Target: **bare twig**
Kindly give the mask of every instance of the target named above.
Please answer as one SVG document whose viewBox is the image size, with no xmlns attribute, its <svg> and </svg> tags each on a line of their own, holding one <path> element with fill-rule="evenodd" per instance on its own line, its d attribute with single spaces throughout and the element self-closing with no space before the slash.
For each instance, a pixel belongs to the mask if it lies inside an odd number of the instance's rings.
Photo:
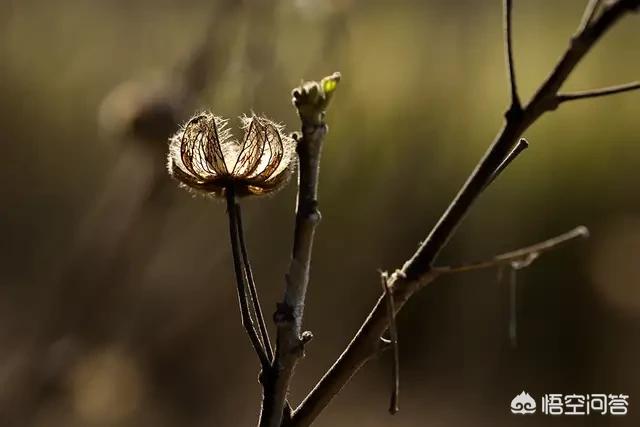
<svg viewBox="0 0 640 427">
<path fill-rule="evenodd" d="M 603 0 L 590 0 L 586 7 L 582 17 L 581 22 L 578 28 L 577 33 L 583 32 L 591 23 L 594 19 Z"/>
<path fill-rule="evenodd" d="M 414 255 L 397 271 L 389 277 L 389 287 L 393 290 L 397 313 L 415 292 L 438 277 L 439 272 L 433 270 L 432 263 L 450 238 L 474 202 L 486 187 L 525 131 L 544 113 L 552 110 L 559 89 L 584 56 L 609 29 L 625 15 L 640 8 L 640 0 L 614 0 L 607 4 L 589 26 L 575 36 L 555 67 L 519 115 L 506 114 L 506 122 L 491 146 L 435 226 Z M 382 295 L 347 347 L 294 412 L 291 425 L 298 427 L 310 425 L 313 421 L 357 371 L 379 350 L 379 339 L 388 327 L 389 312 Z"/>
<path fill-rule="evenodd" d="M 459 273 L 489 268 L 498 267 L 498 282 L 502 282 L 503 272 L 504 267 L 508 269 L 509 301 L 509 340 L 512 347 L 517 347 L 517 270 L 527 267 L 536 260 L 545 252 L 556 249 L 574 240 L 581 238 L 587 238 L 589 235 L 588 229 L 583 226 L 578 226 L 570 231 L 538 243 L 512 251 L 495 256 L 489 260 L 453 266 L 441 267 L 434 267 L 434 269 L 443 274 Z"/>
<path fill-rule="evenodd" d="M 557 103 L 560 104 L 564 102 L 585 99 L 601 97 L 632 91 L 640 89 L 640 82 L 637 81 L 619 85 L 592 90 L 569 93 L 561 93 L 556 96 Z"/>
<path fill-rule="evenodd" d="M 309 276 L 310 263 L 315 229 L 320 220 L 320 213 L 318 209 L 317 194 L 320 158 L 323 143 L 327 130 L 325 119 L 325 111 L 341 76 L 336 73 L 319 82 L 308 82 L 293 91 L 293 102 L 298 111 L 301 122 L 302 135 L 298 137 L 297 151 L 299 160 L 298 191 L 292 256 L 286 279 L 286 285 L 283 301 L 279 304 L 274 317 L 277 327 L 276 353 L 273 366 L 264 379 L 264 394 L 259 426 L 264 427 L 279 427 L 282 422 L 289 383 L 298 360 L 303 356 L 304 341 L 301 335 L 304 305 Z"/>
<path fill-rule="evenodd" d="M 267 358 L 271 362 L 273 359 L 273 350 L 271 344 L 267 327 L 265 322 L 252 271 L 245 243 L 242 221 L 241 207 L 236 203 L 237 224 L 240 247 L 244 268 L 246 278 L 252 304 L 258 325 L 263 344 Z"/>
<path fill-rule="evenodd" d="M 290 426 L 309 426 L 315 418 L 350 379 L 364 364 L 381 350 L 379 338 L 389 326 L 389 310 L 384 293 L 379 299 L 369 315 L 346 349 L 295 411 Z M 398 270 L 389 277 L 388 285 L 393 291 L 395 306 L 395 313 L 399 312 L 408 299 L 421 288 L 443 274 L 466 271 L 500 265 L 493 258 L 490 262 L 475 263 L 465 266 L 432 268 L 418 280 L 410 280 L 403 272 Z M 586 236 L 587 230 L 583 227 L 577 227 L 571 231 L 539 243 L 498 256 L 506 263 L 515 262 L 522 262 L 532 257 L 532 253 L 541 253 L 557 247 L 576 238 Z"/>
<path fill-rule="evenodd" d="M 521 137 L 516 145 L 496 170 L 493 175 L 488 182 L 486 186 L 488 186 L 495 181 L 495 180 L 502 172 L 505 168 L 511 164 L 513 160 L 519 156 L 519 154 L 529 147 L 529 144 L 527 140 Z"/>
<path fill-rule="evenodd" d="M 554 100 L 560 87 L 580 61 L 591 48 L 613 24 L 640 4 L 640 0 L 617 0 L 606 7 L 597 20 L 582 33 L 576 36 L 554 69 L 525 108 L 521 116 L 508 119 L 492 145 L 455 198 L 419 249 L 402 269 L 410 279 L 418 279 L 423 272 L 428 270 L 433 260 L 445 245 L 473 203 L 482 192 L 499 166 L 504 160 L 522 134 L 527 129 L 543 114 L 554 109 Z"/>
<path fill-rule="evenodd" d="M 399 371 L 400 367 L 399 362 L 399 354 L 398 337 L 395 316 L 395 304 L 392 289 L 389 288 L 388 283 L 388 274 L 384 271 L 381 275 L 382 286 L 384 294 L 387 296 L 387 308 L 389 315 L 389 332 L 390 338 L 389 343 L 393 349 L 392 383 L 391 397 L 389 411 L 392 415 L 397 413 L 399 410 L 398 401 L 399 403 Z"/>
<path fill-rule="evenodd" d="M 238 206 L 235 197 L 235 193 L 231 185 L 225 191 L 229 221 L 230 236 L 236 279 L 237 291 L 241 315 L 242 324 L 246 331 L 253 347 L 259 358 L 263 371 L 269 368 L 270 363 L 261 342 L 250 314 L 246 292 L 245 288 L 242 258 L 239 241 L 238 215 L 237 210 Z"/>
<path fill-rule="evenodd" d="M 519 114 L 522 112 L 522 108 L 518 93 L 515 72 L 515 68 L 513 56 L 512 29 L 512 0 L 504 0 L 503 9 L 504 16 L 505 50 L 505 58 L 507 63 L 507 67 L 511 99 L 511 105 L 508 111 L 508 114 Z"/>
<path fill-rule="evenodd" d="M 557 248 L 562 245 L 579 238 L 585 238 L 589 236 L 588 228 L 582 226 L 578 226 L 570 231 L 538 243 L 512 251 L 495 256 L 491 259 L 478 262 L 451 266 L 443 267 L 433 267 L 433 269 L 444 274 L 457 273 L 478 270 L 516 263 L 516 267 L 528 265 L 543 253 Z"/>
</svg>

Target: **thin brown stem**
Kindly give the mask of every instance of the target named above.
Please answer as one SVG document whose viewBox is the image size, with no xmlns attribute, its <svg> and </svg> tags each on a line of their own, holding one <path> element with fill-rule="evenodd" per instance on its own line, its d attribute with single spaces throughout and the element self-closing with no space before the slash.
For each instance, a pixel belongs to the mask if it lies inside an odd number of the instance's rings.
<svg viewBox="0 0 640 427">
<path fill-rule="evenodd" d="M 538 243 L 512 251 L 497 255 L 490 259 L 472 263 L 442 267 L 434 267 L 439 273 L 446 274 L 465 272 L 491 268 L 498 266 L 516 263 L 516 267 L 525 265 L 528 265 L 542 254 L 546 252 L 557 248 L 578 238 L 585 238 L 589 236 L 588 228 L 582 226 L 578 226 L 570 231 Z"/>
<path fill-rule="evenodd" d="M 233 187 L 229 186 L 225 191 L 229 221 L 229 227 L 237 289 L 237 293 L 241 315 L 241 321 L 243 326 L 260 361 L 263 370 L 268 369 L 270 364 L 257 332 L 250 313 L 245 287 L 243 266 L 239 240 L 238 216 L 237 209 L 238 207 Z"/>
<path fill-rule="evenodd" d="M 266 355 L 270 363 L 273 359 L 273 352 L 266 323 L 264 319 L 263 313 L 258 295 L 245 243 L 244 232 L 242 220 L 241 208 L 238 203 L 236 206 L 238 232 L 241 252 L 243 263 L 252 305 L 255 314 Z"/>
<path fill-rule="evenodd" d="M 504 21 L 505 59 L 506 57 L 509 85 L 510 85 L 511 105 L 509 110 L 509 114 L 519 114 L 522 110 L 521 104 L 518 93 L 515 72 L 514 58 L 513 53 L 512 30 L 512 0 L 504 0 L 503 7 Z"/>
<path fill-rule="evenodd" d="M 577 33 L 583 32 L 591 23 L 594 19 L 603 0 L 590 0 L 586 7 L 582 17 L 581 22 L 578 28 Z"/>
<path fill-rule="evenodd" d="M 278 305 L 274 318 L 277 328 L 276 350 L 273 366 L 265 377 L 263 387 L 263 401 L 259 423 L 259 427 L 280 427 L 285 414 L 286 402 L 290 382 L 297 362 L 304 354 L 304 346 L 306 341 L 302 335 L 302 324 L 307 287 L 309 282 L 311 259 L 315 230 L 321 218 L 317 201 L 320 159 L 324 140 L 328 129 L 325 119 L 325 111 L 340 79 L 338 72 L 318 82 L 308 82 L 293 91 L 293 101 L 301 121 L 301 135 L 297 136 L 297 152 L 299 161 L 297 202 L 292 254 L 288 271 L 285 277 L 285 288 L 283 300 Z"/>
<path fill-rule="evenodd" d="M 627 13 L 632 11 L 640 5 L 640 0 L 618 0 L 609 4 L 592 24 L 582 33 L 576 36 L 553 70 L 524 109 L 520 117 L 508 117 L 506 123 L 485 155 L 440 219 L 414 255 L 403 267 L 404 273 L 410 278 L 416 280 L 425 272 L 429 270 L 433 261 L 448 241 L 473 204 L 491 179 L 495 171 L 515 145 L 523 133 L 527 129 L 544 113 L 551 110 L 558 90 L 585 55 L 605 33 L 612 26 Z"/>
<path fill-rule="evenodd" d="M 631 91 L 640 90 L 640 82 L 637 81 L 609 87 L 570 93 L 561 93 L 556 96 L 557 104 L 559 104 L 570 101 L 594 98 L 612 95 Z"/>
<path fill-rule="evenodd" d="M 586 28 L 576 35 L 556 65 L 520 114 L 506 114 L 506 122 L 483 157 L 415 254 L 397 271 L 389 277 L 389 286 L 393 289 L 397 313 L 413 294 L 439 276 L 439 272 L 433 270 L 432 263 L 449 240 L 474 203 L 518 142 L 523 133 L 547 111 L 551 111 L 560 88 L 581 60 L 612 26 L 627 14 L 640 9 L 640 0 L 615 0 L 608 3 Z M 389 324 L 389 310 L 382 295 L 347 347 L 294 412 L 290 425 L 298 427 L 310 425 L 335 396 L 355 374 L 380 348 L 379 341 Z"/>
</svg>

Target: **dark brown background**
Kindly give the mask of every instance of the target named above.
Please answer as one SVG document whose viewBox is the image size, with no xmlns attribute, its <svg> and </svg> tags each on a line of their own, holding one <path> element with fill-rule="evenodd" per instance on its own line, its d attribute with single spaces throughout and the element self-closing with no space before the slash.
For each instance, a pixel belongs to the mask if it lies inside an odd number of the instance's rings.
<svg viewBox="0 0 640 427">
<path fill-rule="evenodd" d="M 165 176 L 163 138 L 146 145 L 124 138 L 118 117 L 127 116 L 134 92 L 121 89 L 120 96 L 102 103 L 111 90 L 124 81 L 172 83 L 171 71 L 202 39 L 211 20 L 215 23 L 210 47 L 211 73 L 199 99 L 182 117 L 202 107 L 231 118 L 250 111 L 263 112 L 294 130 L 298 125 L 288 92 L 303 79 L 316 79 L 339 69 L 344 77 L 329 114 L 331 131 L 325 145 L 320 193 L 323 221 L 318 230 L 305 322 L 315 336 L 293 382 L 292 401 L 298 402 L 345 346 L 380 292 L 376 268 L 395 269 L 408 257 L 449 202 L 500 126 L 507 101 L 499 1 L 248 1 L 234 10 L 231 2 L 160 0 L 67 0 L 61 1 L 5 0 L 0 3 L 0 138 L 3 153 L 0 181 L 0 425 L 14 427 L 242 426 L 254 424 L 259 404 L 258 366 L 239 324 L 223 204 L 189 196 Z M 529 417 L 525 425 L 632 425 L 638 422 L 640 391 L 640 294 L 639 95 L 626 95 L 573 103 L 543 118 L 526 135 L 532 145 L 478 202 L 441 258 L 443 263 L 474 259 L 544 239 L 584 223 L 593 237 L 551 253 L 520 274 L 519 347 L 511 349 L 507 337 L 508 294 L 491 270 L 440 281 L 417 295 L 399 316 L 402 366 L 401 412 L 393 418 L 387 414 L 389 355 L 367 365 L 318 420 L 317 426 L 419 426 L 512 425 L 526 421 L 509 414 L 510 399 L 524 389 L 538 398 L 544 393 L 630 393 L 631 414 L 622 420 L 608 417 Z M 578 24 L 585 1 L 516 0 L 514 13 L 516 64 L 523 98 L 527 98 L 547 74 Z M 292 237 L 294 185 L 275 196 L 244 202 L 248 243 L 265 309 L 270 314 L 281 295 Z M 640 77 L 640 21 L 636 15 L 616 26 L 577 69 L 567 88 L 577 90 L 625 82 Z"/>
</svg>

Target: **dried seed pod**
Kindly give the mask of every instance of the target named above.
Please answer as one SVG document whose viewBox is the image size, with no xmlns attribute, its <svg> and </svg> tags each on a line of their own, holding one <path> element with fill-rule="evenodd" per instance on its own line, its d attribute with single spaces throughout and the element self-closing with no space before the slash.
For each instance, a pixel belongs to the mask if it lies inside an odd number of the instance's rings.
<svg viewBox="0 0 640 427">
<path fill-rule="evenodd" d="M 253 115 L 249 117 L 241 117 L 244 136 L 242 144 L 235 140 L 227 126 L 227 121 L 208 112 L 203 112 L 190 119 L 183 128 L 171 138 L 168 159 L 169 173 L 185 187 L 214 196 L 222 196 L 227 188 L 232 187 L 238 196 L 261 195 L 276 191 L 285 185 L 291 175 L 294 166 L 295 142 L 292 138 L 284 134 L 282 126 L 264 117 Z"/>
</svg>

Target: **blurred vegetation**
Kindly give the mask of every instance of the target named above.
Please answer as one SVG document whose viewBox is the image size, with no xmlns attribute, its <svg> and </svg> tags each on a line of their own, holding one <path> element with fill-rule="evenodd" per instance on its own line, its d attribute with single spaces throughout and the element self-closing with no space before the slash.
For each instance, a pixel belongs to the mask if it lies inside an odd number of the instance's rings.
<svg viewBox="0 0 640 427">
<path fill-rule="evenodd" d="M 291 400 L 299 401 L 343 348 L 380 292 L 376 270 L 400 267 L 436 220 L 498 130 L 507 101 L 499 1 L 264 0 L 260 1 L 96 0 L 6 0 L 0 3 L 0 134 L 5 160 L 0 175 L 0 425 L 24 427 L 253 425 L 259 407 L 257 367 L 239 323 L 223 205 L 188 196 L 164 172 L 165 139 L 156 136 L 143 144 L 104 117 L 104 108 L 131 110 L 126 100 L 104 106 L 113 89 L 128 81 L 139 95 L 168 101 L 171 115 L 182 120 L 201 107 L 225 116 L 262 111 L 294 131 L 298 126 L 289 91 L 301 81 L 342 71 L 343 83 L 329 115 L 330 130 L 323 158 L 320 199 L 323 221 L 318 231 L 305 323 L 316 336 L 298 370 Z M 640 235 L 638 94 L 629 94 L 570 104 L 543 118 L 526 136 L 532 144 L 477 204 L 445 252 L 443 262 L 474 259 L 553 236 L 581 223 L 589 226 L 593 237 L 548 256 L 520 274 L 519 348 L 510 349 L 507 334 L 508 291 L 497 284 L 495 272 L 473 273 L 440 282 L 414 299 L 399 317 L 403 385 L 400 414 L 387 416 L 388 355 L 366 367 L 318 420 L 317 425 L 513 425 L 507 405 L 523 388 L 536 397 L 544 393 L 623 393 L 631 395 L 631 414 L 623 421 L 637 423 L 633 400 L 640 397 L 640 372 L 633 363 L 640 357 L 640 263 Z M 585 1 L 520 0 L 515 2 L 515 57 L 522 97 L 527 98 L 550 70 L 578 24 Z M 272 198 L 245 202 L 247 237 L 258 284 L 268 313 L 280 296 L 291 243 L 295 191 L 292 185 Z M 574 73 L 567 89 L 585 89 L 636 80 L 640 74 L 640 27 L 635 16 L 612 30 Z M 208 78 L 189 102 L 174 98 L 179 69 L 205 39 Z M 614 424 L 609 418 L 563 418 L 562 423 Z M 544 425 L 542 418 L 526 418 L 525 425 Z"/>
</svg>

